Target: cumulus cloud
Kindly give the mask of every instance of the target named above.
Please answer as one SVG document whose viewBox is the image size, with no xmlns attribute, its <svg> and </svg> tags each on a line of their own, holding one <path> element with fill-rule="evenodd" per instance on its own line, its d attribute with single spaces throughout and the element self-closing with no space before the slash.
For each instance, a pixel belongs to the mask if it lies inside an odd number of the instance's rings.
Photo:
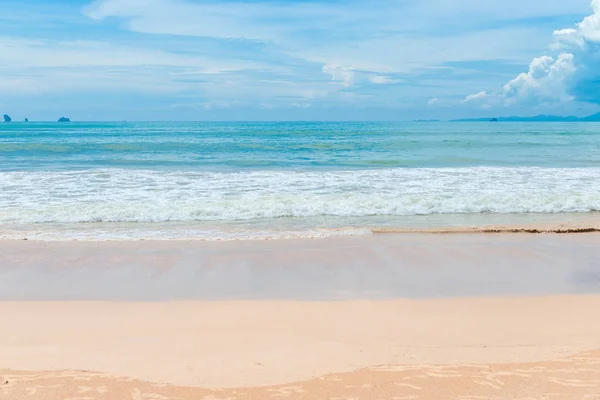
<svg viewBox="0 0 600 400">
<path fill-rule="evenodd" d="M 428 106 L 435 106 L 439 104 L 439 99 L 437 98 L 433 98 L 428 101 Z"/>
<path fill-rule="evenodd" d="M 594 13 L 584 19 L 573 28 L 562 29 L 554 31 L 554 41 L 551 47 L 557 54 L 541 56 L 533 59 L 527 72 L 522 73 L 505 85 L 502 92 L 492 93 L 482 92 L 475 94 L 468 95 L 463 102 L 485 102 L 489 104 L 492 100 L 502 99 L 506 105 L 517 103 L 579 101 L 600 104 L 600 93 L 597 89 L 600 79 L 600 0 L 592 0 L 591 5 Z"/>
<path fill-rule="evenodd" d="M 504 86 L 504 95 L 507 100 L 521 102 L 529 100 L 534 101 L 538 100 L 547 101 L 568 101 L 574 98 L 568 94 L 568 89 L 576 71 L 573 54 L 567 53 L 562 53 L 558 57 L 554 58 L 548 56 L 538 57 L 533 60 L 527 73 L 522 73 Z"/>
</svg>

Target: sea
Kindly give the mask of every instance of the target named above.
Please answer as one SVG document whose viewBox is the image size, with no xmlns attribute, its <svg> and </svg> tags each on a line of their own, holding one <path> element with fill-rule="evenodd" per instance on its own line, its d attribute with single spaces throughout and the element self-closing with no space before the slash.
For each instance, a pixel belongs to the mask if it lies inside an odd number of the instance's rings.
<svg viewBox="0 0 600 400">
<path fill-rule="evenodd" d="M 600 123 L 438 122 L 222 122 L 14 123 L 0 124 L 0 239 L 59 240 L 225 240 L 315 238 L 344 235 L 368 235 L 377 230 L 418 230 L 581 221 L 597 216 L 600 209 Z"/>
</svg>

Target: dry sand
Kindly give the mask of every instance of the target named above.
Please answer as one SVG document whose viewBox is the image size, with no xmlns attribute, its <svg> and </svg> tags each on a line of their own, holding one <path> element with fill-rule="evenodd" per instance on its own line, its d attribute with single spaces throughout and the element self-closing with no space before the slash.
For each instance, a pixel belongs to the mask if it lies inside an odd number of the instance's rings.
<svg viewBox="0 0 600 400">
<path fill-rule="evenodd" d="M 267 301 L 263 302 L 105 303 L 88 302 L 0 303 L 0 368 L 33 371 L 93 371 L 107 374 L 68 372 L 23 373 L 4 371 L 6 384 L 0 390 L 9 399 L 27 398 L 26 393 L 55 393 L 50 398 L 122 398 L 168 398 L 239 398 L 240 389 L 221 392 L 186 389 L 181 387 L 226 388 L 272 387 L 242 391 L 257 399 L 288 391 L 290 398 L 335 398 L 386 398 L 381 390 L 399 396 L 419 396 L 427 398 L 440 391 L 468 395 L 510 394 L 516 391 L 538 395 L 542 393 L 600 393 L 600 353 L 594 351 L 573 357 L 568 356 L 600 348 L 600 296 L 554 296 L 538 298 L 520 298 L 368 301 L 315 303 Z M 158 386 L 118 377 L 132 378 L 163 384 Z M 380 392 L 367 390 L 375 385 Z"/>
<path fill-rule="evenodd" d="M 12 372 L 0 373 L 4 385 L 0 384 L 0 397 L 15 400 L 45 399 L 76 400 L 239 400 L 292 399 L 317 400 L 416 400 L 449 399 L 472 400 L 500 399 L 511 400 L 554 400 L 571 399 L 594 400 L 600 399 L 600 351 L 590 351 L 548 362 L 512 364 L 420 366 L 410 367 L 376 367 L 343 374 L 332 374 L 311 380 L 278 386 L 212 390 L 155 384 L 128 378 L 89 372 L 42 372 L 38 373 Z"/>
</svg>

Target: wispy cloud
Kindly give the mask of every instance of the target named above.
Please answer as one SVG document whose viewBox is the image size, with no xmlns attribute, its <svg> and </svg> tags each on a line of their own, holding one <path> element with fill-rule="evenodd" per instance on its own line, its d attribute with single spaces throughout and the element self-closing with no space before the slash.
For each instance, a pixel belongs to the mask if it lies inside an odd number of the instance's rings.
<svg viewBox="0 0 600 400">
<path fill-rule="evenodd" d="M 397 79 L 392 78 L 388 76 L 380 75 L 372 75 L 368 78 L 370 82 L 374 84 L 381 85 L 394 84 L 399 82 L 399 80 Z"/>
<path fill-rule="evenodd" d="M 467 95 L 463 101 L 463 103 L 473 102 L 474 101 L 478 101 L 485 98 L 489 97 L 488 93 L 485 91 L 484 91 L 474 94 Z"/>
<path fill-rule="evenodd" d="M 349 66 L 342 66 L 334 64 L 327 64 L 322 67 L 322 71 L 326 74 L 331 76 L 331 80 L 341 82 L 345 86 L 351 86 L 354 80 L 355 75 L 353 67 Z"/>
<path fill-rule="evenodd" d="M 46 1 L 32 0 L 26 9 L 13 0 L 0 16 L 4 36 L 0 38 L 0 90 L 8 105 L 27 108 L 60 102 L 62 108 L 79 108 L 82 98 L 108 99 L 105 104 L 116 104 L 115 99 L 123 99 L 122 106 L 140 110 L 165 108 L 185 118 L 193 118 L 196 112 L 222 116 L 240 110 L 255 110 L 262 115 L 306 115 L 328 118 L 335 109 L 349 110 L 349 114 L 414 118 L 422 108 L 427 113 L 504 103 L 509 99 L 526 108 L 542 97 L 567 100 L 571 97 L 588 101 L 598 95 L 589 88 L 596 78 L 598 60 L 591 46 L 596 43 L 597 17 L 591 16 L 578 25 L 555 33 L 556 40 L 549 56 L 530 63 L 531 59 L 547 46 L 547 35 L 559 27 L 556 21 L 570 24 L 582 19 L 589 7 L 589 0 L 506 0 L 501 3 L 476 0 L 382 0 L 375 5 L 362 1 L 289 0 L 276 2 L 268 0 L 94 0 L 82 6 L 67 0 Z M 531 69 L 513 80 L 514 66 L 531 64 Z M 510 80 L 506 90 L 491 90 L 496 84 L 499 89 Z M 363 114 L 351 111 L 371 109 Z"/>
</svg>

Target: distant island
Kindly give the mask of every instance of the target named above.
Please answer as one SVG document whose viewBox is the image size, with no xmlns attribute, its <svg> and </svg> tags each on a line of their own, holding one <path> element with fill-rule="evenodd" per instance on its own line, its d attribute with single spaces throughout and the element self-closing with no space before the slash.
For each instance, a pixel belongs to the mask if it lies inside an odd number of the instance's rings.
<svg viewBox="0 0 600 400">
<path fill-rule="evenodd" d="M 5 114 L 4 113 L 3 118 L 5 123 L 8 123 L 12 121 L 11 117 L 9 115 Z"/>
<path fill-rule="evenodd" d="M 60 123 L 65 123 L 70 122 L 70 119 L 66 117 L 62 117 L 57 121 Z"/>
<path fill-rule="evenodd" d="M 451 122 L 522 122 L 600 122 L 600 112 L 586 117 L 582 117 L 568 116 L 564 117 L 552 115 L 540 115 L 532 117 L 520 117 L 516 116 L 492 118 L 483 118 L 463 119 L 451 120 Z"/>
<path fill-rule="evenodd" d="M 29 122 L 29 120 L 30 119 L 26 118 L 25 117 L 24 122 Z"/>
</svg>

